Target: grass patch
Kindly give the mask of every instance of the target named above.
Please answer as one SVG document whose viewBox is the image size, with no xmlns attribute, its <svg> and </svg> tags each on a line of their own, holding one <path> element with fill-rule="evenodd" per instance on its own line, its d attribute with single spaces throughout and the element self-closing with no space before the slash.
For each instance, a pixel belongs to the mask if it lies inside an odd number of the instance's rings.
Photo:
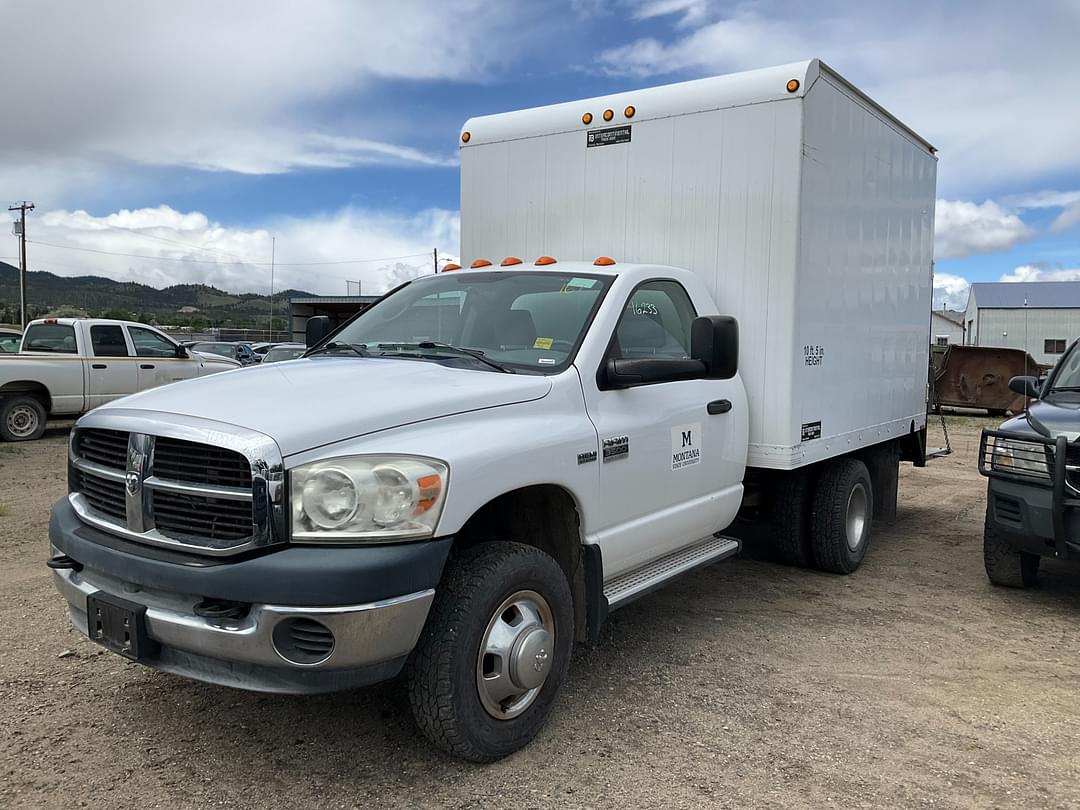
<svg viewBox="0 0 1080 810">
<path fill-rule="evenodd" d="M 11 512 L 10 507 L 4 504 L 0 504 L 0 517 L 4 517 L 8 516 Z"/>
<path fill-rule="evenodd" d="M 0 441 L 0 454 L 10 454 L 12 455 L 21 454 L 21 449 L 15 444 Z"/>
</svg>

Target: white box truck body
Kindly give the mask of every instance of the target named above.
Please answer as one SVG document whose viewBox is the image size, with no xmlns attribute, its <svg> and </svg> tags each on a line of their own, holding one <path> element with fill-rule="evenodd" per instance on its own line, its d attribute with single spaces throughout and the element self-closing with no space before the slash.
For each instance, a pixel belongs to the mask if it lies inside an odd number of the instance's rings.
<svg viewBox="0 0 1080 810">
<path fill-rule="evenodd" d="M 52 509 L 49 564 L 77 629 L 122 656 L 187 677 L 253 690 L 306 693 L 356 687 L 405 673 L 417 724 L 436 745 L 473 761 L 492 761 L 525 746 L 541 728 L 555 703 L 576 640 L 598 640 L 606 614 L 697 567 L 734 555 L 751 526 L 788 562 L 851 574 L 865 558 L 873 519 L 894 517 L 899 462 L 924 458 L 935 162 L 929 146 L 816 61 L 785 67 L 469 121 L 461 135 L 463 244 L 471 268 L 450 266 L 402 285 L 335 330 L 312 318 L 304 358 L 167 386 L 101 405 L 77 421 L 69 448 L 69 494 Z"/>
<path fill-rule="evenodd" d="M 589 260 L 603 254 L 622 262 L 652 263 L 686 268 L 703 278 L 722 314 L 736 316 L 740 329 L 740 370 L 750 402 L 750 467 L 792 469 L 925 429 L 932 274 L 936 164 L 933 147 L 816 59 L 812 61 L 468 120 L 461 152 L 462 258 L 551 255 L 561 260 Z"/>
</svg>

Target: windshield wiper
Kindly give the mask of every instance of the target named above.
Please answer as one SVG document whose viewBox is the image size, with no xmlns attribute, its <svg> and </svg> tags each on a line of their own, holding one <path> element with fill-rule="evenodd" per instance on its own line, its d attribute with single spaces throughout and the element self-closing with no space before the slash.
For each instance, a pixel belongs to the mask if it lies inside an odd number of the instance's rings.
<svg viewBox="0 0 1080 810">
<path fill-rule="evenodd" d="M 431 341 L 422 341 L 414 344 L 410 343 L 377 344 L 377 348 L 395 348 L 408 349 L 414 347 L 424 350 L 438 349 L 470 357 L 502 373 L 512 374 L 516 372 L 512 369 L 486 357 L 481 350 L 459 347 L 446 343 Z M 386 355 L 390 352 L 381 352 Z"/>
<path fill-rule="evenodd" d="M 1056 386 L 1047 393 L 1064 392 L 1076 392 L 1080 391 L 1080 386 Z"/>
<path fill-rule="evenodd" d="M 364 357 L 370 357 L 371 355 L 368 351 L 365 344 L 357 344 L 341 343 L 333 341 L 303 355 L 308 357 L 323 353 L 341 349 L 346 349 L 359 356 Z"/>
</svg>

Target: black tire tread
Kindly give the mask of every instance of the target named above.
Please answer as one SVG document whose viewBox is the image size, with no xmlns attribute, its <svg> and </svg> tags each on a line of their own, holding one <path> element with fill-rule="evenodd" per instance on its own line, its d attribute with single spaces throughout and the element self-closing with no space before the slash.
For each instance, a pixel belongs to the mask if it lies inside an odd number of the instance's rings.
<svg viewBox="0 0 1080 810">
<path fill-rule="evenodd" d="M 812 567 L 814 563 L 810 538 L 810 508 L 812 493 L 811 478 L 804 472 L 798 471 L 782 475 L 777 482 L 771 516 L 771 533 L 772 547 L 778 560 L 784 564 L 801 567 Z"/>
<path fill-rule="evenodd" d="M 811 547 L 815 565 L 820 570 L 832 573 L 849 574 L 858 568 L 870 541 L 869 534 L 864 542 L 862 552 L 858 560 L 851 560 L 843 541 L 837 543 L 837 538 L 843 537 L 847 506 L 845 498 L 838 497 L 838 493 L 847 492 L 853 484 L 856 477 L 865 477 L 871 508 L 873 503 L 872 486 L 867 468 L 860 460 L 852 458 L 840 458 L 823 466 L 814 493 L 812 512 Z"/>
<path fill-rule="evenodd" d="M 1040 560 L 1040 556 L 1027 552 L 1018 551 L 1013 548 L 994 531 L 988 516 L 984 524 L 984 539 L 983 546 L 984 566 L 989 580 L 996 585 L 1014 588 L 1024 588 L 1036 583 Z"/>
<path fill-rule="evenodd" d="M 555 561 L 537 548 L 514 542 L 486 542 L 466 549 L 451 559 L 432 605 L 424 630 L 408 664 L 407 681 L 410 702 L 415 720 L 422 733 L 438 747 L 447 752 L 473 762 L 484 763 L 498 760 L 506 754 L 493 755 L 476 747 L 462 727 L 454 706 L 455 697 L 451 665 L 451 652 L 465 635 L 470 618 L 470 595 L 483 583 L 496 578 L 504 565 L 516 557 L 526 557 L 532 565 L 551 564 L 565 584 L 565 578 Z M 563 599 L 573 599 L 566 584 Z"/>
</svg>

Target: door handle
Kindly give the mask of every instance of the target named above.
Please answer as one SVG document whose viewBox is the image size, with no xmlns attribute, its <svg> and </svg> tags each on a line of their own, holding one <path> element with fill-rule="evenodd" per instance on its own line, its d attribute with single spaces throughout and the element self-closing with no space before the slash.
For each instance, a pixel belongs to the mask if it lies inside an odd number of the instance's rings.
<svg viewBox="0 0 1080 810">
<path fill-rule="evenodd" d="M 92 369 L 95 369 L 100 370 L 107 369 L 107 365 L 102 363 L 95 363 L 91 365 Z"/>
<path fill-rule="evenodd" d="M 707 412 L 711 415 L 723 414 L 728 412 L 732 409 L 732 405 L 730 401 L 726 399 L 719 399 L 708 403 L 707 408 Z"/>
<path fill-rule="evenodd" d="M 151 364 L 140 364 L 140 369 L 147 370 L 151 370 L 155 369 L 155 365 Z"/>
</svg>

